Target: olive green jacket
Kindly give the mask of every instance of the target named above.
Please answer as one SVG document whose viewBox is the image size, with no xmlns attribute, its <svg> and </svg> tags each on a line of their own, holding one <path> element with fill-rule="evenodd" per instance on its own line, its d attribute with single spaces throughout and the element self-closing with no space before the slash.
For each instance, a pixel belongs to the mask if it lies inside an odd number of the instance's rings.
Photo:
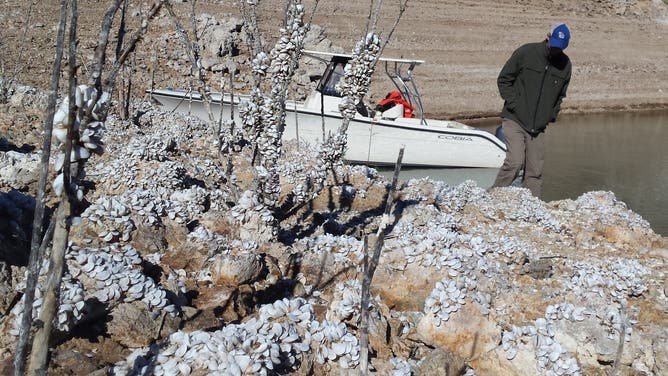
<svg viewBox="0 0 668 376">
<path fill-rule="evenodd" d="M 564 53 L 558 61 L 549 62 L 548 57 L 548 50 L 545 42 L 525 44 L 517 49 L 503 67 L 498 77 L 497 81 L 500 94 L 505 101 L 501 116 L 517 121 L 520 125 L 532 135 L 536 135 L 544 131 L 548 123 L 555 121 L 559 112 L 561 102 L 565 96 L 570 81 L 572 69 L 570 59 Z"/>
</svg>

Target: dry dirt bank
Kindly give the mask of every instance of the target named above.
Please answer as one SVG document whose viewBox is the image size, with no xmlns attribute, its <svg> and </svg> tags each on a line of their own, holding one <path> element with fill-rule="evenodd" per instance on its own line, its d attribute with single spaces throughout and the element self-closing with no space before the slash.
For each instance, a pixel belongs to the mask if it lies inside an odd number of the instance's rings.
<svg viewBox="0 0 668 376">
<path fill-rule="evenodd" d="M 568 52 L 574 64 L 572 83 L 564 107 L 565 113 L 668 108 L 668 11 L 668 6 L 659 0 L 533 1 L 429 1 L 411 1 L 384 55 L 420 59 L 427 62 L 416 71 L 427 113 L 438 118 L 466 118 L 497 115 L 502 103 L 498 96 L 495 79 L 501 66 L 513 50 L 523 43 L 541 40 L 551 25 L 563 21 L 571 25 L 573 36 Z M 54 1 L 39 2 L 33 7 L 28 27 L 28 43 L 20 43 L 28 9 L 27 2 L 3 1 L 0 22 L 4 69 L 11 72 L 21 52 L 19 82 L 40 87 L 47 85 L 53 52 L 58 3 Z M 174 60 L 184 56 L 180 43 L 173 32 L 173 23 L 164 15 L 151 25 L 152 29 L 136 56 L 134 86 L 138 93 L 148 88 L 151 68 L 156 67 L 156 85 L 186 87 L 188 80 L 174 70 Z M 346 2 L 323 0 L 318 3 L 313 23 L 322 26 L 331 43 L 349 51 L 363 32 L 369 10 L 369 2 Z M 98 30 L 106 4 L 96 1 L 80 1 L 80 42 L 83 62 L 91 58 Z M 269 39 L 282 20 L 283 2 L 275 0 L 261 2 L 259 15 L 261 26 Z M 206 12 L 220 20 L 237 14 L 236 1 L 198 1 L 197 12 Z M 398 11 L 397 0 L 384 2 L 379 28 L 385 36 Z M 189 26 L 190 2 L 176 2 L 175 9 L 183 16 L 182 23 Z M 390 87 L 375 85 L 370 100 L 374 101 L 382 97 Z M 138 8 L 131 5 L 130 29 L 139 14 Z M 312 12 L 314 2 L 306 0 L 307 12 Z"/>
</svg>

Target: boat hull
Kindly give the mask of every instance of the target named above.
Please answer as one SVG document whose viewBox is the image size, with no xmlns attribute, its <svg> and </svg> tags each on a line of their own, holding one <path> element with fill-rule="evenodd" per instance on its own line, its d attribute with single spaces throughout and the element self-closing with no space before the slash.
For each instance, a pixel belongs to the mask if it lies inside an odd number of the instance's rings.
<svg viewBox="0 0 668 376">
<path fill-rule="evenodd" d="M 500 167 L 505 157 L 505 145 L 490 133 L 482 130 L 471 128 L 456 122 L 429 120 L 424 125 L 420 119 L 399 118 L 395 120 L 375 119 L 358 116 L 349 123 L 347 135 L 347 149 L 344 156 L 346 161 L 371 165 L 394 165 L 400 149 L 404 147 L 403 165 L 408 166 L 437 167 L 479 167 L 496 168 Z M 337 132 L 342 123 L 342 117 L 338 111 L 317 111 L 299 104 L 287 103 L 286 108 L 285 128 L 283 135 L 283 140 L 299 139 L 313 144 L 322 142 L 323 136 Z M 197 94 L 189 95 L 185 92 L 176 90 L 154 90 L 151 95 L 165 110 L 189 113 L 205 120 L 209 119 L 208 112 Z M 213 101 L 210 107 L 215 119 L 229 119 L 232 107 L 230 97 L 212 94 Z M 238 100 L 235 96 L 234 117 L 238 119 Z"/>
</svg>

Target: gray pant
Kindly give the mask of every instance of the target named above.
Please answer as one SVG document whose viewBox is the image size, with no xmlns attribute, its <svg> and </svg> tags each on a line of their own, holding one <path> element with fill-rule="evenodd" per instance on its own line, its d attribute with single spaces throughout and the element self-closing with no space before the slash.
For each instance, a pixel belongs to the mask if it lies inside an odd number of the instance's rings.
<svg viewBox="0 0 668 376">
<path fill-rule="evenodd" d="M 542 180 L 541 181 L 544 162 L 545 144 L 545 137 L 544 133 L 532 136 L 518 124 L 512 120 L 504 118 L 502 122 L 503 133 L 506 140 L 507 151 L 505 160 L 499 171 L 495 181 L 492 187 L 500 187 L 509 186 L 515 179 L 518 175 L 523 165 L 524 167 L 524 173 L 523 186 L 529 189 L 534 196 L 540 197 Z"/>
</svg>

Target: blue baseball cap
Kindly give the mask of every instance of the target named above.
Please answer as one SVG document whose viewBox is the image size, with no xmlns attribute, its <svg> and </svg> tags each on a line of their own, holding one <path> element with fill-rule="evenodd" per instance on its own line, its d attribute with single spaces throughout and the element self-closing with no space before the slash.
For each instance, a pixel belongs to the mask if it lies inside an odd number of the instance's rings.
<svg viewBox="0 0 668 376">
<path fill-rule="evenodd" d="M 553 28 L 549 38 L 550 47 L 553 47 L 561 49 L 566 49 L 569 43 L 570 37 L 570 31 L 568 27 L 565 23 L 560 23 Z"/>
</svg>

